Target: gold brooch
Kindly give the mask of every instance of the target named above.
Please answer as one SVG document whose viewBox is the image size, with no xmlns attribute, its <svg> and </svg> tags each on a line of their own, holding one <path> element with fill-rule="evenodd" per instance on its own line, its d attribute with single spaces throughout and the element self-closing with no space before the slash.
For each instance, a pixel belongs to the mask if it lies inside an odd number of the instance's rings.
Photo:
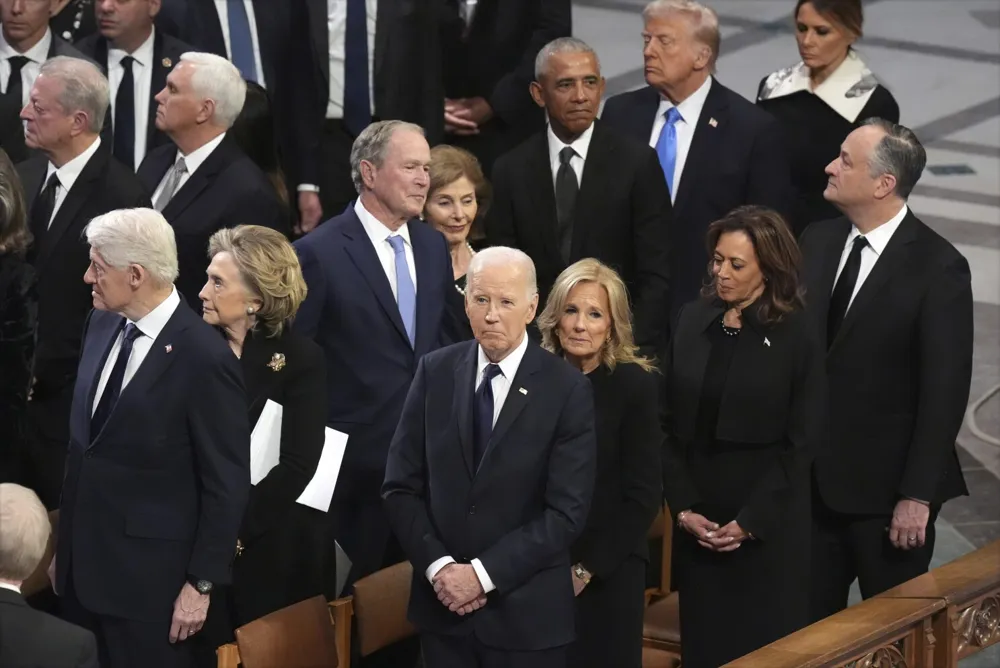
<svg viewBox="0 0 1000 668">
<path fill-rule="evenodd" d="M 267 365 L 271 369 L 276 372 L 280 371 L 284 367 L 286 362 L 285 357 L 283 353 L 273 353 L 271 360 Z"/>
<path fill-rule="evenodd" d="M 161 62 L 162 66 L 166 68 L 171 68 L 172 66 L 172 60 L 168 57 L 164 57 Z"/>
</svg>

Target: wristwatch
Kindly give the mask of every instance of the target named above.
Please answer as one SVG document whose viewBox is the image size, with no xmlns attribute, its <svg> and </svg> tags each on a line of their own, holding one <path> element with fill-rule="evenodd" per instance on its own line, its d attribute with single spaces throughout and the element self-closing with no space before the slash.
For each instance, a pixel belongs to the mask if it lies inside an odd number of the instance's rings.
<svg viewBox="0 0 1000 668">
<path fill-rule="evenodd" d="M 589 583 L 592 577 L 591 573 L 584 568 L 581 564 L 576 564 L 573 568 L 573 572 L 575 576 L 586 584 L 590 584 Z"/>
<path fill-rule="evenodd" d="M 212 591 L 214 586 L 212 582 L 192 576 L 188 576 L 188 583 L 194 587 L 199 594 L 206 595 L 210 594 Z"/>
</svg>

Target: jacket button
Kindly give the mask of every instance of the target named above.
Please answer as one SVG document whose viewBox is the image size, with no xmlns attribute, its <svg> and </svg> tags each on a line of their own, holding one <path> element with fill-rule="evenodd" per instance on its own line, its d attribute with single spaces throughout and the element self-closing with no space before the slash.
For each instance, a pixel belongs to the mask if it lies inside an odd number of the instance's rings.
<svg viewBox="0 0 1000 668">
<path fill-rule="evenodd" d="M 474 515 L 476 511 L 476 509 L 474 505 L 469 508 L 469 513 L 470 515 Z"/>
<path fill-rule="evenodd" d="M 92 455 L 92 451 L 88 450 L 85 453 L 85 458 L 92 458 L 93 454 Z"/>
</svg>

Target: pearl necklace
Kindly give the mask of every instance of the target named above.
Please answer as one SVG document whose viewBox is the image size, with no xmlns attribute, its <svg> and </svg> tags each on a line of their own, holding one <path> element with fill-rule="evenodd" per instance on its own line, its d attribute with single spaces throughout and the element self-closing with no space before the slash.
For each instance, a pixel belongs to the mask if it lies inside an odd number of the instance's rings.
<svg viewBox="0 0 1000 668">
<path fill-rule="evenodd" d="M 470 254 L 470 258 L 476 255 L 476 252 L 467 241 L 465 244 Z M 458 293 L 465 296 L 465 290 L 457 284 L 455 284 L 455 288 Z"/>
<path fill-rule="evenodd" d="M 728 336 L 734 337 L 739 335 L 742 329 L 743 328 L 738 328 L 730 327 L 725 324 L 724 315 L 720 320 L 720 324 L 723 332 Z"/>
</svg>

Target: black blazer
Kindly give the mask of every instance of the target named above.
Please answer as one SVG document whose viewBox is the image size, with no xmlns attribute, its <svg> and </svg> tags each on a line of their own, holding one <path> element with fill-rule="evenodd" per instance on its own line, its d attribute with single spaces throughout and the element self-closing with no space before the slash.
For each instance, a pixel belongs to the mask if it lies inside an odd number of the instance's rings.
<svg viewBox="0 0 1000 668">
<path fill-rule="evenodd" d="M 99 380 L 108 355 L 125 321 L 118 314 L 94 310 L 88 320 L 70 419 L 70 437 L 61 503 L 56 565 L 56 590 L 63 593 L 72 567 L 74 593 L 84 608 L 96 614 L 161 624 L 166 634 L 174 601 L 189 576 L 227 585 L 250 484 L 249 428 L 244 388 L 237 358 L 215 331 L 181 301 L 126 387 L 100 433 L 91 434 L 91 415 Z"/>
<path fill-rule="evenodd" d="M 0 253 L 0 367 L 3 371 L 0 381 L 0 482 L 17 481 L 20 449 L 24 436 L 24 421 L 34 347 L 34 336 L 37 314 L 37 301 L 34 288 L 35 276 L 32 268 L 20 255 Z"/>
<path fill-rule="evenodd" d="M 92 632 L 30 607 L 19 593 L 0 588 L 0 664 L 7 668 L 99 668 L 96 640 Z"/>
<path fill-rule="evenodd" d="M 706 248 L 707 227 L 738 206 L 752 204 L 767 206 L 787 215 L 792 201 L 789 168 L 782 146 L 781 128 L 774 118 L 713 78 L 711 86 L 696 128 L 673 207 L 675 224 L 672 228 L 670 263 L 671 271 L 671 313 L 676 314 L 682 305 L 696 298 L 706 277 L 709 258 Z M 648 145 L 660 99 L 657 89 L 648 87 L 609 98 L 601 115 L 606 124 Z"/>
<path fill-rule="evenodd" d="M 736 445 L 728 447 L 738 453 L 750 449 L 760 453 L 756 460 L 771 463 L 760 469 L 751 489 L 744 491 L 742 507 L 736 518 L 710 518 L 719 522 L 735 519 L 742 528 L 765 541 L 781 528 L 792 501 L 807 502 L 801 492 L 808 487 L 808 466 L 825 435 L 826 381 L 823 366 L 823 347 L 804 313 L 789 314 L 781 322 L 767 325 L 761 322 L 754 307 L 743 311 L 743 326 L 729 370 L 719 408 L 715 439 Z M 698 413 L 711 345 L 707 329 L 717 326 L 726 307 L 719 301 L 700 300 L 687 304 L 680 313 L 666 360 L 667 398 L 664 404 L 665 439 L 663 456 L 665 497 L 673 515 L 699 505 L 718 494 L 697 482 L 690 463 L 705 448 L 715 448 L 715 444 L 697 442 Z M 744 467 L 747 459 L 739 454 L 728 459 L 724 455 L 712 460 L 716 469 L 709 478 L 714 481 L 732 477 L 745 478 L 745 472 L 726 470 L 727 463 Z M 730 490 L 725 495 L 739 494 L 739 490 Z"/>
<path fill-rule="evenodd" d="M 110 144 L 103 141 L 67 194 L 42 241 L 34 241 L 28 257 L 36 271 L 39 308 L 34 369 L 35 384 L 32 401 L 41 402 L 72 387 L 75 378 L 84 322 L 92 306 L 91 287 L 81 280 L 89 264 L 89 247 L 83 235 L 84 228 L 94 217 L 119 209 L 151 206 L 149 198 L 134 174 L 111 156 Z M 17 166 L 30 211 L 45 182 L 49 161 L 41 155 Z M 38 424 L 50 438 L 66 441 L 68 436 L 65 412 L 56 419 Z"/>
<path fill-rule="evenodd" d="M 167 135 L 156 128 L 155 121 L 158 104 L 154 98 L 166 86 L 166 78 L 179 61 L 182 54 L 196 49 L 161 30 L 156 30 L 153 44 L 152 75 L 148 105 L 147 138 L 146 154 L 159 146 L 172 143 Z M 99 33 L 95 33 L 77 42 L 75 46 L 89 58 L 100 64 L 103 69 L 108 70 L 108 41 Z M 101 137 L 110 144 L 113 140 L 112 126 L 107 123 Z M 110 95 L 116 95 L 116 91 L 112 91 Z M 111 115 L 110 105 L 107 114 Z"/>
<path fill-rule="evenodd" d="M 538 650 L 567 644 L 574 639 L 574 600 L 571 581 L 569 548 L 586 521 L 594 484 L 596 452 L 591 386 L 584 377 L 560 359 L 529 343 L 499 416 L 478 472 L 472 471 L 473 410 L 478 342 L 460 343 L 427 355 L 421 360 L 390 449 L 382 493 L 394 531 L 413 566 L 408 618 L 423 631 L 449 635 L 473 634 L 486 645 L 505 650 Z M 448 554 L 461 564 L 478 557 L 495 586 L 484 608 L 464 618 L 448 611 L 438 600 L 424 573 L 431 563 Z"/>
<path fill-rule="evenodd" d="M 669 193 L 655 151 L 619 133 L 596 120 L 575 206 L 570 263 L 591 256 L 615 268 L 625 282 L 634 303 L 636 344 L 654 348 L 665 342 L 668 328 L 668 275 L 673 272 L 669 250 L 674 229 Z M 541 309 L 559 273 L 566 267 L 558 248 L 554 181 L 549 156 L 547 134 L 544 130 L 497 160 L 494 170 L 494 197 L 485 221 L 488 244 L 515 247 L 527 253 L 535 263 Z"/>
<path fill-rule="evenodd" d="M 662 489 L 660 454 L 663 438 L 658 418 L 659 410 L 657 374 L 630 363 L 617 365 L 612 372 L 602 365 L 588 375 L 592 384 L 596 414 L 597 460 L 597 475 L 590 512 L 584 530 L 571 549 L 572 561 L 583 565 L 596 578 L 610 577 L 630 554 L 648 559 L 647 532 L 661 505 Z"/>
<path fill-rule="evenodd" d="M 179 272 L 177 288 L 196 312 L 200 312 L 201 304 L 198 294 L 205 283 L 209 261 L 207 255 L 209 237 L 218 230 L 244 224 L 263 225 L 289 234 L 289 221 L 273 187 L 257 166 L 227 137 L 205 160 L 176 193 L 162 212 L 174 229 L 178 248 Z M 166 144 L 148 154 L 136 174 L 151 198 L 176 159 L 177 149 L 173 144 Z"/>
<path fill-rule="evenodd" d="M 830 388 L 829 414 L 831 418 L 828 449 L 817 459 L 814 469 L 819 492 L 827 507 L 844 513 L 889 514 L 902 496 L 938 504 L 967 492 L 954 444 L 964 418 L 970 390 L 973 348 L 973 301 L 969 263 L 947 240 L 925 225 L 910 211 L 904 218 L 853 301 L 826 357 Z M 813 224 L 802 234 L 801 245 L 805 262 L 805 281 L 811 297 L 807 310 L 818 333 L 825 340 L 827 315 L 837 269 L 852 224 L 845 217 Z"/>
</svg>

